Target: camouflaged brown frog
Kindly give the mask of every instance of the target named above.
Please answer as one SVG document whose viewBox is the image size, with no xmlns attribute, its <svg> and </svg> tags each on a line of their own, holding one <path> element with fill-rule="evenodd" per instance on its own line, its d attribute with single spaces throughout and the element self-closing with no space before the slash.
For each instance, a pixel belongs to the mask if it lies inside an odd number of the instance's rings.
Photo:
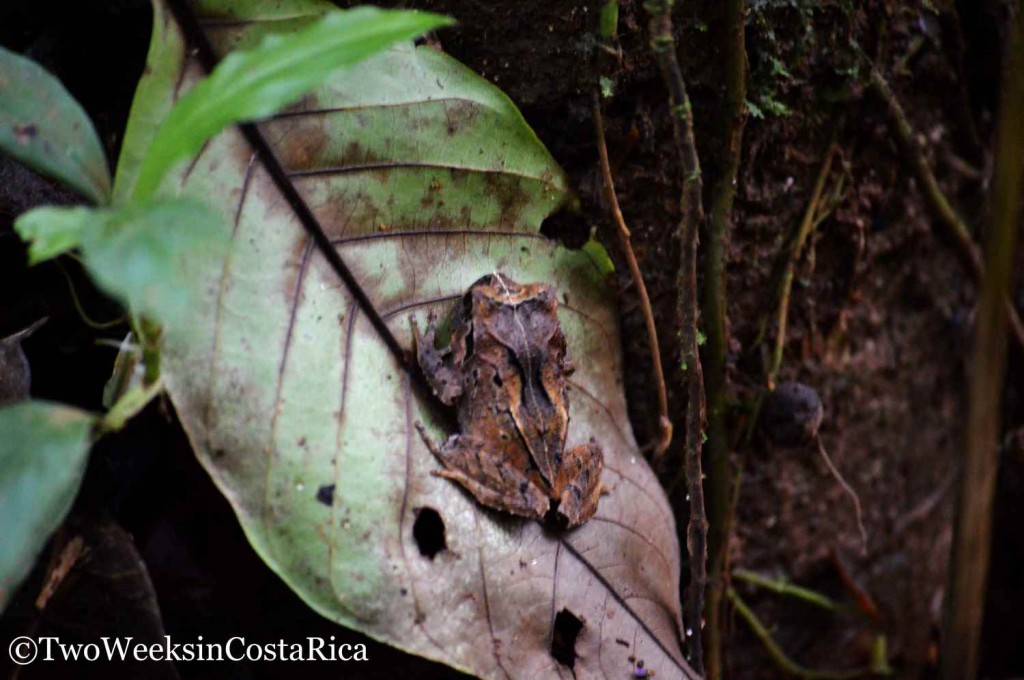
<svg viewBox="0 0 1024 680">
<path fill-rule="evenodd" d="M 579 526 L 595 514 L 602 488 L 600 481 L 603 464 L 602 450 L 594 441 L 566 450 L 565 445 L 569 420 L 566 378 L 575 370 L 567 355 L 566 341 L 557 316 L 558 303 L 553 288 L 543 283 L 519 284 L 501 273 L 483 277 L 471 286 L 453 315 L 450 346 L 439 350 L 435 348 L 435 324 L 432 316 L 424 336 L 414 324 L 418 361 L 431 387 L 443 403 L 456 406 L 460 431 L 437 448 L 418 424 L 421 434 L 444 468 L 434 474 L 459 482 L 484 506 L 533 519 L 548 519 L 569 527 Z"/>
</svg>

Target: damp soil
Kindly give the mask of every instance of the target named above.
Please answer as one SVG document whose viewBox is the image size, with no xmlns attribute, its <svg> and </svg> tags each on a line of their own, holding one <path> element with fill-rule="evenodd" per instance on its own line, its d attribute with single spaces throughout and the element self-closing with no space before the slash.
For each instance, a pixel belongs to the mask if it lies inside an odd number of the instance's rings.
<svg viewBox="0 0 1024 680">
<path fill-rule="evenodd" d="M 889 133 L 884 107 L 865 91 L 849 46 L 856 40 L 877 63 L 904 105 L 943 189 L 974 229 L 983 222 L 1005 15 L 999 0 L 936 3 L 870 0 L 862 3 L 750 0 L 746 35 L 750 72 L 750 102 L 726 267 L 731 450 L 740 482 L 730 565 L 811 588 L 844 604 L 838 615 L 737 583 L 738 591 L 791 657 L 815 669 L 865 666 L 883 635 L 895 678 L 937 678 L 938 632 L 965 415 L 975 289 L 950 244 L 941 239 Z M 639 441 L 652 439 L 656 417 L 643 320 L 600 193 L 591 109 L 600 63 L 613 91 L 604 103 L 607 138 L 619 196 L 654 308 L 677 438 L 658 471 L 685 525 L 685 503 L 679 477 L 685 393 L 676 350 L 679 184 L 666 96 L 647 45 L 641 0 L 620 0 L 618 39 L 602 47 L 594 38 L 600 1 L 418 0 L 407 5 L 450 14 L 460 21 L 434 42 L 506 91 L 569 175 L 580 209 L 549 219 L 546 234 L 577 245 L 595 228 L 618 264 L 621 312 L 631 418 Z M 456 677 L 454 672 L 329 625 L 303 605 L 251 552 L 231 511 L 195 461 L 168 404 L 158 404 L 95 451 L 74 516 L 78 522 L 117 522 L 129 532 L 151 575 L 167 632 L 178 639 L 223 632 L 270 640 L 333 634 L 368 643 L 372 660 L 360 677 Z M 124 323 L 99 330 L 86 325 L 68 292 L 71 283 L 90 318 L 116 320 L 119 308 L 95 291 L 75 263 L 28 268 L 10 222 L 19 212 L 42 202 L 74 202 L 74 197 L 8 160 L 0 159 L 0 279 L 7 296 L 0 308 L 0 337 L 47 316 L 50 320 L 24 344 L 33 370 L 33 395 L 99 410 L 99 391 L 116 351 L 95 341 L 124 336 Z M 59 11 L 17 0 L 0 8 L 0 45 L 31 55 L 56 73 L 90 113 L 112 158 L 144 60 L 149 26 L 148 4 L 137 0 L 71 3 Z M 774 333 L 772 272 L 783 240 L 799 223 L 828 148 L 834 142 L 842 152 L 830 182 L 843 181 L 797 267 L 780 380 L 801 382 L 816 392 L 824 408 L 819 440 L 861 500 L 868 543 L 863 554 L 851 502 L 826 467 L 815 443 L 782 447 L 756 427 L 746 436 L 752 404 L 760 394 L 767 356 L 757 339 L 761 324 Z M 1016 614 L 1024 605 L 1021 532 L 1024 444 L 1021 354 L 1012 350 L 983 663 L 986 678 L 1024 675 Z M 676 20 L 681 59 L 691 96 L 706 188 L 717 179 L 725 39 L 718 2 L 682 2 Z M 754 680 L 782 677 L 744 621 L 730 614 L 726 634 L 726 677 Z M 40 622 L 31 605 L 44 574 L 38 568 L 0 622 L 10 638 L 29 627 L 74 628 L 57 613 Z M 237 677 L 292 677 L 294 667 L 255 666 L 239 669 Z M 218 666 L 179 666 L 181 677 L 217 677 Z M 313 678 L 327 669 L 311 666 L 301 671 Z"/>
</svg>

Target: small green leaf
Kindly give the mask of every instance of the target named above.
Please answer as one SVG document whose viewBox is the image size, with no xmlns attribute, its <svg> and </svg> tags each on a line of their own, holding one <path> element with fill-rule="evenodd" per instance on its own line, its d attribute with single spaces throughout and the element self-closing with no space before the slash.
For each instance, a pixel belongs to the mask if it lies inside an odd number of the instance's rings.
<svg viewBox="0 0 1024 680">
<path fill-rule="evenodd" d="M 83 260 L 95 282 L 109 293 L 124 300 L 133 312 L 148 316 L 165 325 L 180 324 L 187 315 L 195 289 L 190 283 L 196 274 L 197 263 L 227 252 L 228 235 L 220 215 L 202 203 L 191 199 L 177 199 L 105 211 L 105 218 L 96 230 L 88 230 L 82 244 Z"/>
<path fill-rule="evenodd" d="M 612 79 L 605 76 L 600 76 L 599 81 L 602 97 L 606 99 L 611 98 L 614 94 L 615 83 Z"/>
<path fill-rule="evenodd" d="M 615 272 L 614 264 L 603 245 L 599 241 L 595 239 L 593 233 L 590 238 L 584 245 L 582 249 L 589 257 L 603 277 L 607 276 Z"/>
<path fill-rule="evenodd" d="M 617 33 L 619 14 L 619 9 L 618 0 L 607 0 L 601 9 L 599 25 L 599 34 L 602 38 L 609 39 L 614 38 Z"/>
<path fill-rule="evenodd" d="M 29 242 L 29 264 L 33 265 L 52 258 L 78 247 L 86 230 L 99 219 L 100 212 L 86 207 L 77 207 L 69 208 L 48 206 L 31 210 L 19 216 L 15 221 L 14 228 L 22 239 Z"/>
<path fill-rule="evenodd" d="M 163 324 L 177 324 L 187 312 L 194 287 L 187 285 L 194 274 L 192 263 L 226 252 L 228 237 L 219 214 L 194 199 L 177 199 L 120 208 L 48 207 L 33 210 L 19 217 L 14 226 L 23 239 L 30 241 L 30 261 L 34 263 L 56 256 L 76 247 L 80 248 L 84 264 L 95 282 L 108 293 L 122 300 L 133 312 L 149 316 Z"/>
<path fill-rule="evenodd" d="M 111 182 L 103 147 L 91 122 L 82 107 L 75 101 L 58 80 L 35 62 L 0 47 L 0 150 L 38 171 L 66 184 L 96 203 L 106 203 L 109 197 Z"/>
<path fill-rule="evenodd" d="M 266 37 L 255 49 L 231 52 L 214 71 L 176 104 L 158 130 L 142 163 L 134 193 L 134 198 L 145 200 L 153 196 L 162 178 L 175 163 L 198 152 L 204 142 L 231 123 L 267 116 L 324 82 L 339 70 L 379 51 L 396 42 L 412 38 L 429 30 L 452 23 L 451 19 L 430 13 L 380 10 L 368 7 L 332 12 L 307 28 L 287 36 L 273 35 Z"/>
<path fill-rule="evenodd" d="M 0 612 L 4 609 L 18 585 L 30 571 L 37 556 L 69 510 L 79 487 L 87 459 L 90 430 L 94 419 L 88 413 L 58 404 L 27 400 L 0 410 L 0 534 L 3 538 L 3 548 L 0 552 Z"/>
</svg>

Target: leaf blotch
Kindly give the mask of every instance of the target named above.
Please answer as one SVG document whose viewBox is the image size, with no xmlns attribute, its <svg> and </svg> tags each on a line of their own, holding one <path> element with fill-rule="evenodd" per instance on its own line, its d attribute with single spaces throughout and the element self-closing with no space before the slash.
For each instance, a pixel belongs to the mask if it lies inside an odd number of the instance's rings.
<svg viewBox="0 0 1024 680">
<path fill-rule="evenodd" d="M 446 527 L 442 517 L 435 508 L 423 507 L 414 509 L 416 517 L 413 527 L 413 536 L 420 554 L 432 560 L 441 552 L 447 550 L 446 535 Z"/>
<path fill-rule="evenodd" d="M 38 129 L 35 124 L 28 123 L 26 124 L 15 124 L 13 127 L 13 133 L 16 140 L 21 144 L 26 145 L 34 139 L 38 133 Z"/>
<path fill-rule="evenodd" d="M 331 507 L 333 503 L 335 488 L 334 484 L 320 486 L 316 495 L 316 500 L 326 506 Z"/>
<path fill-rule="evenodd" d="M 564 607 L 555 617 L 551 641 L 551 655 L 556 661 L 573 670 L 577 657 L 575 646 L 576 642 L 585 625 L 583 620 Z"/>
</svg>

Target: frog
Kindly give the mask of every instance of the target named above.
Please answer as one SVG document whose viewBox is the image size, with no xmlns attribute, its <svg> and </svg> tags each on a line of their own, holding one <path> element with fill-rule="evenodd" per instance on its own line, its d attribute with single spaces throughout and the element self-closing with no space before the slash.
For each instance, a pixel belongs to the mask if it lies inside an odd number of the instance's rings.
<svg viewBox="0 0 1024 680">
<path fill-rule="evenodd" d="M 451 337 L 446 347 L 436 348 L 437 318 L 430 313 L 425 334 L 412 319 L 417 362 L 437 399 L 456 410 L 459 431 L 437 447 L 419 422 L 416 428 L 442 467 L 433 474 L 457 482 L 485 507 L 567 528 L 579 527 L 594 515 L 604 489 L 600 480 L 604 464 L 602 448 L 592 439 L 569 449 L 565 448 L 570 417 L 567 379 L 575 370 L 558 316 L 559 303 L 554 287 L 545 283 L 519 284 L 506 274 L 496 272 L 479 278 L 463 296 L 451 317 Z"/>
</svg>

